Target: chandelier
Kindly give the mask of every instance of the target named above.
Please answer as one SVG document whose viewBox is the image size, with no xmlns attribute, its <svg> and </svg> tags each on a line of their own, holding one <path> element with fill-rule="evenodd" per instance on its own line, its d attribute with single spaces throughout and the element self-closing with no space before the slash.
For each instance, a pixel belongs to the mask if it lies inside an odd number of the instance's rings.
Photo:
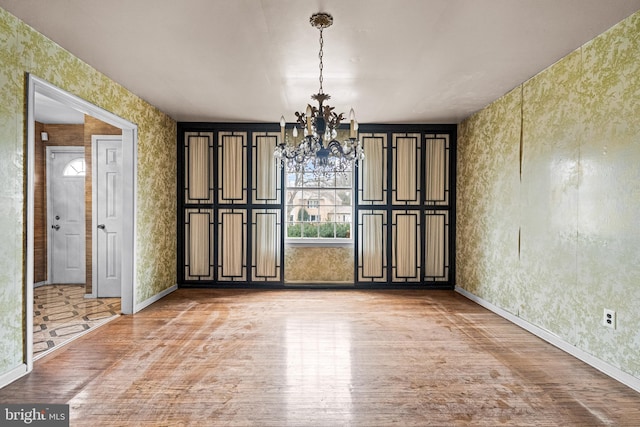
<svg viewBox="0 0 640 427">
<path fill-rule="evenodd" d="M 323 92 L 323 30 L 333 24 L 333 17 L 326 13 L 315 13 L 310 18 L 311 25 L 319 30 L 320 34 L 319 40 L 320 48 L 318 56 L 319 60 L 319 92 L 310 97 L 318 103 L 318 107 L 308 104 L 304 113 L 296 112 L 296 122 L 293 127 L 291 141 L 285 131 L 286 123 L 284 116 L 280 119 L 281 135 L 281 142 L 275 147 L 274 156 L 278 162 L 290 172 L 304 172 L 311 169 L 317 175 L 335 172 L 345 172 L 350 170 L 364 159 L 364 152 L 358 137 L 358 126 L 353 108 L 350 112 L 349 117 L 350 123 L 349 136 L 341 142 L 337 140 L 340 123 L 345 119 L 344 113 L 337 114 L 330 105 L 325 105 L 325 101 L 330 100 L 330 95 Z M 298 125 L 302 129 L 303 135 L 298 141 Z"/>
</svg>

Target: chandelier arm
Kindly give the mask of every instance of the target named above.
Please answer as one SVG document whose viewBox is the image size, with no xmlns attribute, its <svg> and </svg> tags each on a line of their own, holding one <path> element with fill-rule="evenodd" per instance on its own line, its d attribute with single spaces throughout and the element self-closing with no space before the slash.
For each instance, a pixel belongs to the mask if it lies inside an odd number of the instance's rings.
<svg viewBox="0 0 640 427">
<path fill-rule="evenodd" d="M 295 112 L 295 113 L 297 120 L 297 121 L 300 125 L 303 130 L 306 126 L 307 125 L 306 120 L 305 114 L 299 112 Z"/>
</svg>

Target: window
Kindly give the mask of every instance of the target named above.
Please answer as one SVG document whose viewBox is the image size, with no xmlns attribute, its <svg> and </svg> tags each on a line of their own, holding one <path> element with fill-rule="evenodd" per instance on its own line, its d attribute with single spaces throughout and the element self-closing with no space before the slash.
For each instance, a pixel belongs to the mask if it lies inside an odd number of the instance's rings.
<svg viewBox="0 0 640 427">
<path fill-rule="evenodd" d="M 341 172 L 325 172 L 316 175 L 308 166 L 305 172 L 286 171 L 286 205 L 287 213 L 286 236 L 290 239 L 331 239 L 335 241 L 341 239 L 351 239 L 352 234 L 353 198 L 352 184 L 353 180 L 353 174 L 352 170 Z"/>
<path fill-rule="evenodd" d="M 70 161 L 65 167 L 63 171 L 63 176 L 73 177 L 80 176 L 85 176 L 86 172 L 85 158 L 77 158 Z"/>
</svg>

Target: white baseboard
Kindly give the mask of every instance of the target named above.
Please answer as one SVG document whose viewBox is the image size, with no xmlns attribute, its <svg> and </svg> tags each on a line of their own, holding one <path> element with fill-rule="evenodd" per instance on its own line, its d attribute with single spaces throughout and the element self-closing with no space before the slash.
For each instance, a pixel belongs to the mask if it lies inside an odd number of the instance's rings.
<svg viewBox="0 0 640 427">
<path fill-rule="evenodd" d="M 573 356 L 597 369 L 607 375 L 640 393 L 640 378 L 635 377 L 567 342 L 558 336 L 523 319 L 471 293 L 460 287 L 456 286 L 455 291 L 500 316 Z"/>
<path fill-rule="evenodd" d="M 34 283 L 34 288 L 40 287 L 48 284 L 48 282 L 46 281 L 42 281 L 40 282 Z"/>
<path fill-rule="evenodd" d="M 164 297 L 169 294 L 178 289 L 177 283 L 172 286 L 159 293 L 144 301 L 140 303 L 135 305 L 134 309 L 134 313 L 135 313 L 143 309 Z"/>
<path fill-rule="evenodd" d="M 21 364 L 5 373 L 0 374 L 0 388 L 2 388 L 25 375 L 29 372 L 26 364 Z"/>
</svg>

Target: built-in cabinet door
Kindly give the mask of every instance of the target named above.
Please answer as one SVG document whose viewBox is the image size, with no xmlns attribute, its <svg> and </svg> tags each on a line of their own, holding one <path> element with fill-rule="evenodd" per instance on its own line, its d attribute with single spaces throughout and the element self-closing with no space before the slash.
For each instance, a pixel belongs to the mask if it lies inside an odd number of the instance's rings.
<svg viewBox="0 0 640 427">
<path fill-rule="evenodd" d="M 280 169 L 274 158 L 274 152 L 276 147 L 279 142 L 279 133 L 259 132 L 254 132 L 252 136 L 252 205 L 273 205 L 280 206 L 282 197 L 282 183 Z"/>
<path fill-rule="evenodd" d="M 357 234 L 356 246 L 357 252 L 356 278 L 359 283 L 388 283 L 388 248 L 388 217 L 385 208 L 388 200 L 387 191 L 388 169 L 388 141 L 386 133 L 361 133 L 360 137 L 366 157 L 358 167 L 358 183 L 357 193 L 358 197 Z"/>
<path fill-rule="evenodd" d="M 219 283 L 277 283 L 282 281 L 282 175 L 273 157 L 274 150 L 279 141 L 279 132 L 260 132 L 219 130 L 184 132 L 181 181 L 183 243 L 181 281 L 205 285 Z"/>
<path fill-rule="evenodd" d="M 450 279 L 449 272 L 450 268 L 449 251 L 449 217 L 450 219 L 449 211 L 444 210 L 436 211 L 429 210 L 425 212 L 424 226 L 425 230 L 425 266 L 424 271 L 425 281 L 434 282 L 448 282 Z"/>
<path fill-rule="evenodd" d="M 213 206 L 215 199 L 214 174 L 214 154 L 215 144 L 213 132 L 185 132 L 182 150 L 182 162 L 183 168 L 181 172 L 183 187 L 179 189 L 183 199 L 183 250 L 182 271 L 183 279 L 189 281 L 211 281 L 215 278 L 214 243 L 215 221 L 215 213 Z"/>
<path fill-rule="evenodd" d="M 451 236 L 450 229 L 450 216 L 451 190 L 450 186 L 451 166 L 451 137 L 447 134 L 426 134 L 424 143 L 425 159 L 425 169 L 424 204 L 425 208 L 424 227 L 425 242 L 424 247 L 425 256 L 424 275 L 424 281 L 435 283 L 450 281 L 450 267 L 449 248 Z"/>
<path fill-rule="evenodd" d="M 218 230 L 218 248 L 217 271 L 217 280 L 221 282 L 245 282 L 247 278 L 247 209 L 219 209 L 217 218 Z"/>
<path fill-rule="evenodd" d="M 252 253 L 251 276 L 253 282 L 277 282 L 281 281 L 281 247 L 282 225 L 282 209 L 253 209 L 251 225 L 252 231 Z"/>
<path fill-rule="evenodd" d="M 357 273 L 357 278 L 358 282 L 384 283 L 388 281 L 387 268 L 388 264 L 387 253 L 387 210 L 373 210 L 365 209 L 359 211 L 358 220 L 358 229 L 357 252 L 358 256 Z"/>
<path fill-rule="evenodd" d="M 391 223 L 392 237 L 391 282 L 396 283 L 412 282 L 417 283 L 422 282 L 421 255 L 422 237 L 420 227 L 420 210 L 404 210 L 409 206 L 417 206 L 421 204 L 422 137 L 421 133 L 393 133 L 392 138 L 392 208 Z"/>
<path fill-rule="evenodd" d="M 273 152 L 280 140 L 280 133 L 235 125 L 216 129 L 215 124 L 205 130 L 193 131 L 187 128 L 183 131 L 180 179 L 181 241 L 181 281 L 200 285 L 231 284 L 271 285 L 284 283 L 284 216 L 283 173 L 274 160 Z M 455 217 L 452 204 L 455 198 L 452 191 L 455 133 L 454 128 L 441 133 L 426 131 L 416 126 L 408 126 L 408 132 L 399 125 L 390 130 L 359 133 L 366 159 L 357 167 L 356 204 L 354 210 L 355 280 L 358 285 L 383 286 L 451 285 L 452 281 L 452 222 Z"/>
<path fill-rule="evenodd" d="M 282 240 L 283 236 L 282 223 L 282 174 L 274 158 L 274 151 L 279 141 L 280 136 L 278 132 L 253 132 L 251 147 L 252 159 L 251 210 L 251 282 L 282 282 Z"/>
<path fill-rule="evenodd" d="M 450 283 L 450 256 L 449 252 L 451 199 L 450 195 L 451 135 L 447 133 L 409 132 L 379 133 L 360 134 L 366 157 L 359 168 L 358 180 L 357 251 L 356 276 L 358 283 L 379 283 L 413 285 Z"/>
<path fill-rule="evenodd" d="M 363 206 L 380 205 L 384 206 L 387 202 L 387 153 L 388 149 L 386 133 L 362 133 L 360 136 L 365 154 L 365 158 L 358 167 L 358 178 L 359 185 L 358 192 L 358 205 Z"/>
<path fill-rule="evenodd" d="M 209 281 L 214 280 L 215 267 L 214 254 L 214 250 L 215 214 L 213 209 L 207 208 L 189 208 L 185 210 L 184 221 L 184 279 L 191 281 Z"/>
<path fill-rule="evenodd" d="M 392 136 L 392 206 L 408 206 L 421 204 L 421 149 L 422 145 L 420 133 L 394 133 Z"/>
<path fill-rule="evenodd" d="M 214 136 L 213 132 L 186 132 L 184 139 L 183 155 L 184 175 L 184 187 L 182 191 L 184 199 L 184 203 L 190 205 L 212 205 L 215 199 L 214 174 Z"/>
<path fill-rule="evenodd" d="M 247 204 L 247 178 L 248 174 L 247 153 L 248 149 L 247 144 L 247 132 L 218 132 L 217 138 L 218 166 L 218 183 L 219 187 L 218 196 L 218 204 L 223 205 L 230 205 Z"/>
<path fill-rule="evenodd" d="M 450 181 L 449 177 L 450 173 L 450 136 L 447 134 L 426 134 L 424 147 L 425 155 L 425 205 L 432 207 L 447 207 L 450 203 Z"/>
<path fill-rule="evenodd" d="M 418 283 L 422 281 L 421 254 L 421 212 L 418 210 L 393 210 L 392 217 L 392 281 L 396 283 L 410 282 L 414 283 Z"/>
</svg>

